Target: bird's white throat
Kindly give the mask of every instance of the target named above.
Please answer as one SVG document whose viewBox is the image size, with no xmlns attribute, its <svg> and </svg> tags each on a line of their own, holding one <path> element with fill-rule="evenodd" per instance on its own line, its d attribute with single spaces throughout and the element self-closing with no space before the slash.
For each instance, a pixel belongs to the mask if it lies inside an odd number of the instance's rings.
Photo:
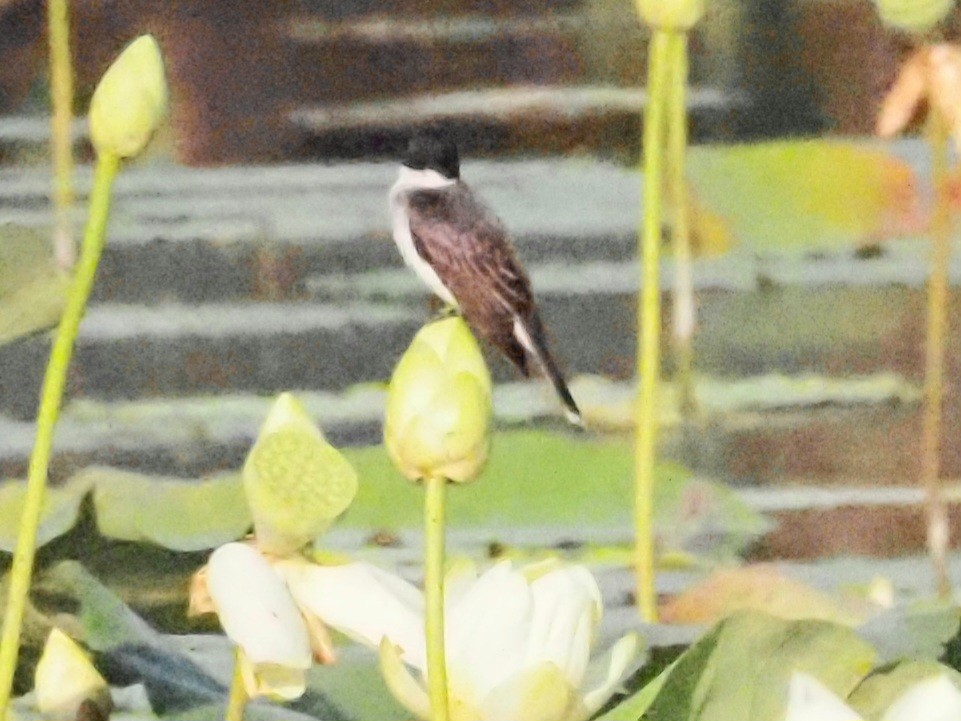
<svg viewBox="0 0 961 721">
<path fill-rule="evenodd" d="M 415 170 L 402 165 L 398 178 L 390 192 L 390 210 L 394 240 L 405 262 L 418 276 L 433 293 L 450 305 L 457 306 L 456 300 L 450 290 L 445 286 L 431 266 L 417 253 L 411 232 L 406 194 L 413 191 L 427 189 L 441 189 L 454 184 L 456 180 L 446 178 L 435 170 Z"/>
<path fill-rule="evenodd" d="M 446 177 L 436 170 L 430 169 L 414 169 L 401 165 L 398 177 L 392 189 L 392 193 L 423 189 L 441 189 L 455 184 L 458 180 Z"/>
</svg>

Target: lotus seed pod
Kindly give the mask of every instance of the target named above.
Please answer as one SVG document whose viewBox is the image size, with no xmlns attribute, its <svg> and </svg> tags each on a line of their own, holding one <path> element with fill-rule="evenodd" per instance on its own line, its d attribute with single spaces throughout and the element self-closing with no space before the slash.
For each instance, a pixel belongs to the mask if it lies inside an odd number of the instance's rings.
<svg viewBox="0 0 961 721">
<path fill-rule="evenodd" d="M 328 442 L 297 400 L 288 393 L 283 393 L 275 402 L 246 461 L 243 471 L 244 487 L 253 518 L 257 543 L 262 551 L 279 556 L 286 556 L 299 550 L 311 542 L 339 515 L 350 505 L 357 490 L 357 475 L 350 463 Z"/>
<path fill-rule="evenodd" d="M 465 322 L 459 316 L 430 323 L 420 330 L 399 362 L 392 377 L 388 394 L 385 423 L 385 445 L 392 461 L 405 477 L 411 480 L 440 477 L 459 482 L 466 482 L 476 477 L 485 464 L 489 449 L 492 408 L 490 375 L 476 342 Z"/>
<path fill-rule="evenodd" d="M 954 0 L 875 0 L 881 19 L 886 25 L 902 30 L 913 32 L 924 32 L 929 30 L 945 19 L 955 4 Z"/>
<path fill-rule="evenodd" d="M 142 151 L 166 115 L 168 96 L 163 60 L 156 40 L 151 35 L 143 35 L 130 43 L 103 75 L 92 97 L 89 114 L 91 140 L 98 154 L 110 154 L 123 158 L 135 156 Z"/>
<path fill-rule="evenodd" d="M 705 0 L 636 0 L 640 15 L 644 22 L 655 28 L 667 30 L 687 31 L 697 23 L 705 12 Z"/>
</svg>

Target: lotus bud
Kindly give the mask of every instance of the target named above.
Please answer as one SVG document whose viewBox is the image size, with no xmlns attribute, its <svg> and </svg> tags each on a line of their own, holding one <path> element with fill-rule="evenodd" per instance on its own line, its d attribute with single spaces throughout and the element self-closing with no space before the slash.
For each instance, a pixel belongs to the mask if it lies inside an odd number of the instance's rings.
<svg viewBox="0 0 961 721">
<path fill-rule="evenodd" d="M 150 35 L 143 35 L 130 43 L 103 75 L 92 97 L 89 114 L 91 140 L 98 154 L 110 154 L 123 158 L 135 156 L 142 151 L 166 115 L 168 96 L 163 60 L 156 40 Z"/>
<path fill-rule="evenodd" d="M 486 461 L 489 449 L 492 408 L 490 375 L 476 342 L 465 322 L 458 316 L 430 323 L 420 330 L 394 370 L 388 393 L 384 433 L 387 452 L 396 467 L 410 480 L 441 477 L 458 482 L 466 482 L 476 477 Z"/>
<path fill-rule="evenodd" d="M 655 28 L 667 30 L 686 31 L 695 25 L 703 15 L 705 10 L 704 0 L 636 0 L 637 5 L 640 15 L 644 22 Z"/>
<path fill-rule="evenodd" d="M 244 466 L 243 475 L 246 496 L 252 513 L 257 544 L 266 553 L 281 556 L 291 555 L 313 541 L 338 516 L 349 506 L 357 490 L 357 476 L 352 466 L 325 438 L 297 400 L 288 393 L 283 393 L 274 403 Z"/>
<path fill-rule="evenodd" d="M 954 0 L 875 0 L 880 17 L 886 25 L 902 30 L 914 32 L 924 32 L 929 30 L 945 19 L 955 4 Z"/>
<path fill-rule="evenodd" d="M 48 637 L 35 672 L 35 691 L 38 710 L 51 719 L 77 719 L 80 706 L 85 702 L 91 702 L 104 711 L 104 717 L 110 710 L 112 705 L 108 685 L 93 665 L 87 655 L 78 645 L 59 629 L 54 628 Z"/>
</svg>

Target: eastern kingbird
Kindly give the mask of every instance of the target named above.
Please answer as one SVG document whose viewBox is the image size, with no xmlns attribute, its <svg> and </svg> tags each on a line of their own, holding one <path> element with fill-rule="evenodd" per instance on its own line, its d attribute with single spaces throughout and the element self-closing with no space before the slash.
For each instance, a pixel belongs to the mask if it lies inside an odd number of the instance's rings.
<svg viewBox="0 0 961 721">
<path fill-rule="evenodd" d="M 503 224 L 460 178 L 458 149 L 450 138 L 438 132 L 422 132 L 412 138 L 397 180 L 390 191 L 390 206 L 394 240 L 404 260 L 435 295 L 456 308 L 477 333 L 498 348 L 525 376 L 529 375 L 528 355 L 532 357 L 551 381 L 565 408 L 565 415 L 571 423 L 582 425 L 581 415 L 560 371 L 547 346 L 545 330 L 534 301 L 530 282 L 516 255 Z"/>
</svg>

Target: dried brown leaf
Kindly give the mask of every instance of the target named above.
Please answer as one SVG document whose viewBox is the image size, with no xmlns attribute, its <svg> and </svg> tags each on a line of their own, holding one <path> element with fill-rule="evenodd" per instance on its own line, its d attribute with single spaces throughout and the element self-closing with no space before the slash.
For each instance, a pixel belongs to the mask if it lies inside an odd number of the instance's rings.
<svg viewBox="0 0 961 721">
<path fill-rule="evenodd" d="M 950 129 L 956 145 L 961 146 L 961 47 L 948 44 L 941 44 L 930 48 L 929 55 L 930 78 L 929 101 L 944 117 Z"/>
<path fill-rule="evenodd" d="M 189 600 L 187 613 L 188 617 L 194 617 L 210 613 L 216 613 L 216 609 L 208 589 L 207 582 L 207 567 L 204 566 L 192 575 L 189 588 Z"/>
<path fill-rule="evenodd" d="M 894 83 L 883 101 L 876 127 L 877 134 L 885 138 L 893 136 L 905 129 L 918 110 L 928 91 L 928 49 L 921 49 L 910 56 L 900 70 Z"/>
</svg>

